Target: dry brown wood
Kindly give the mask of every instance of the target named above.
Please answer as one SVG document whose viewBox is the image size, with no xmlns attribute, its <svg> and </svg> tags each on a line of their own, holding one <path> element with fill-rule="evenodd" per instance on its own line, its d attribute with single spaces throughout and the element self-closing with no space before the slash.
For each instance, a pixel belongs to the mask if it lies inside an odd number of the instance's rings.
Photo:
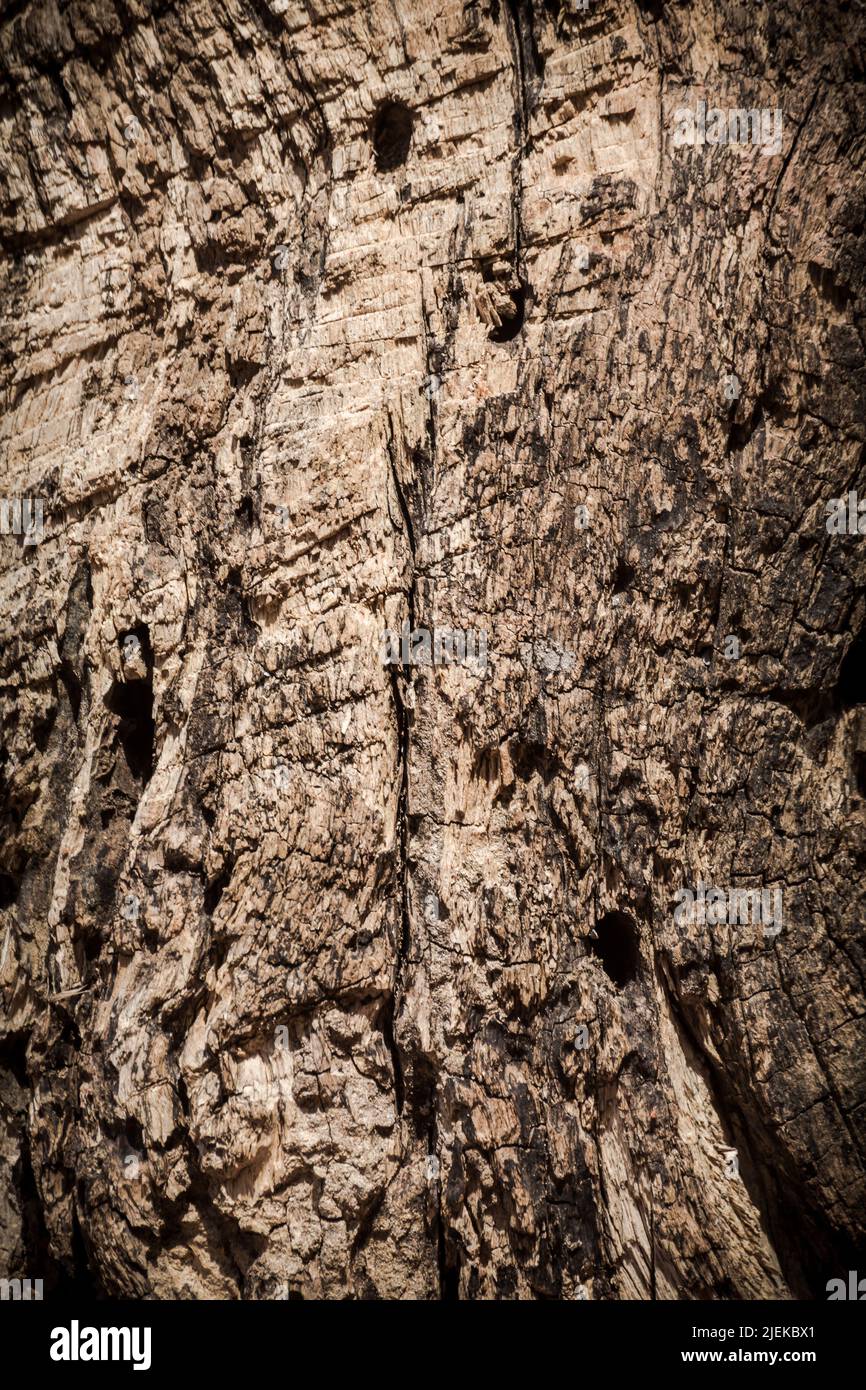
<svg viewBox="0 0 866 1390">
<path fill-rule="evenodd" d="M 0 19 L 0 239 L 2 258 L 0 653 L 0 1273 L 154 1298 L 825 1298 L 826 1282 L 864 1264 L 864 546 L 864 41 L 862 2 L 581 0 L 18 0 Z"/>
</svg>

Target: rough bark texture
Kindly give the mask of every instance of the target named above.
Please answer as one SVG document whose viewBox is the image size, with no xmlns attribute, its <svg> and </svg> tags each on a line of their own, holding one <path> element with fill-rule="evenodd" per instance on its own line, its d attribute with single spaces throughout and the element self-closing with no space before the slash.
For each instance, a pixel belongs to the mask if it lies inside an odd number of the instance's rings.
<svg viewBox="0 0 866 1390">
<path fill-rule="evenodd" d="M 864 1218 L 863 836 L 866 788 L 863 537 L 828 533 L 825 503 L 865 484 L 863 4 L 573 0 L 12 0 L 0 22 L 3 496 L 46 499 L 42 543 L 0 536 L 3 727 L 0 886 L 0 1273 L 153 1298 L 711 1298 L 818 1296 L 862 1254 Z M 713 107 L 782 109 L 782 147 L 674 145 L 674 110 L 703 98 Z M 784 927 L 677 925 L 675 894 L 697 883 L 783 889 Z M 403 625 L 487 632 L 487 664 L 383 665 L 380 638 Z"/>
</svg>

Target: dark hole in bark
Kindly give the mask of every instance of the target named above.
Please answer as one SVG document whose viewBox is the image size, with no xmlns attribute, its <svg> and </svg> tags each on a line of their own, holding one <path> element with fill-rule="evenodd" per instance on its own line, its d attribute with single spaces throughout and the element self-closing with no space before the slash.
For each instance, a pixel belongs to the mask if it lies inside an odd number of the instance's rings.
<svg viewBox="0 0 866 1390">
<path fill-rule="evenodd" d="M 233 863 L 227 863 L 216 879 L 207 885 L 204 894 L 204 909 L 207 914 L 212 916 L 220 901 L 223 893 L 230 881 L 233 869 Z"/>
<path fill-rule="evenodd" d="M 509 747 L 513 768 L 518 778 L 528 783 L 537 773 L 542 779 L 546 788 L 560 769 L 556 755 L 542 743 L 531 739 L 524 741 L 518 738 L 512 741 Z"/>
<path fill-rule="evenodd" d="M 377 112 L 374 118 L 372 128 L 372 138 L 377 169 L 381 172 L 393 170 L 406 162 L 412 138 L 413 124 L 413 116 L 409 108 L 401 102 L 386 102 Z"/>
<path fill-rule="evenodd" d="M 122 652 L 127 638 L 137 638 L 140 645 L 142 656 L 149 673 L 153 664 L 152 650 L 149 635 L 149 630 L 146 624 L 140 624 L 135 627 L 121 632 L 118 637 L 118 644 Z"/>
<path fill-rule="evenodd" d="M 440 1300 L 448 1302 L 458 1302 L 460 1298 L 459 1289 L 459 1277 L 460 1273 L 459 1258 L 446 1235 L 441 1216 L 438 1223 L 437 1251 L 440 1281 Z"/>
<path fill-rule="evenodd" d="M 125 1121 L 125 1136 L 128 1143 L 135 1149 L 142 1150 L 145 1148 L 143 1132 L 140 1122 L 134 1117 L 128 1116 Z"/>
<path fill-rule="evenodd" d="M 68 89 L 62 75 L 62 69 L 60 63 L 55 60 L 49 60 L 45 65 L 48 74 L 52 78 L 66 113 L 67 119 L 73 115 L 73 103 Z"/>
<path fill-rule="evenodd" d="M 190 1105 L 188 1091 L 185 1081 L 182 1074 L 178 1073 L 176 1084 L 176 1089 L 182 1112 L 187 1119 L 190 1117 Z"/>
<path fill-rule="evenodd" d="M 866 630 L 863 630 L 852 642 L 841 664 L 836 688 L 839 705 L 845 709 L 866 703 Z"/>
<path fill-rule="evenodd" d="M 504 318 L 500 326 L 491 330 L 488 336 L 490 341 L 496 343 L 503 343 L 513 340 L 523 327 L 525 316 L 526 288 L 522 286 L 517 289 L 508 291 L 514 307 L 514 315 L 509 318 Z"/>
<path fill-rule="evenodd" d="M 433 1122 L 437 1087 L 437 1073 L 430 1060 L 418 1053 L 413 1059 L 406 1078 L 409 1109 L 413 1120 L 416 1133 L 419 1137 L 427 1136 Z"/>
<path fill-rule="evenodd" d="M 43 718 L 36 721 L 33 726 L 33 740 L 38 752 L 44 752 L 48 745 L 50 734 L 55 722 L 56 710 L 52 710 Z"/>
<path fill-rule="evenodd" d="M 637 930 L 632 920 L 625 913 L 611 912 L 602 917 L 596 924 L 597 939 L 590 941 L 592 953 L 600 960 L 605 972 L 618 988 L 623 988 L 636 977 L 640 961 Z"/>
<path fill-rule="evenodd" d="M 618 561 L 616 572 L 614 578 L 613 593 L 617 594 L 625 591 L 632 582 L 635 576 L 635 570 L 622 557 Z"/>
<path fill-rule="evenodd" d="M 654 22 L 658 22 L 662 18 L 664 10 L 663 0 L 637 0 L 638 9 L 646 16 Z"/>
<path fill-rule="evenodd" d="M 80 938 L 85 962 L 90 965 L 97 960 L 101 952 L 103 944 L 102 932 L 97 928 L 95 929 L 82 931 Z"/>
<path fill-rule="evenodd" d="M 117 736 L 124 753 L 129 771 L 135 779 L 147 783 L 153 771 L 153 752 L 155 727 L 152 715 L 153 696 L 152 679 L 127 683 L 115 682 L 106 698 L 108 709 L 120 719 Z"/>
<path fill-rule="evenodd" d="M 0 1070 L 11 1074 L 20 1088 L 26 1090 L 28 1084 L 27 1073 L 26 1056 L 28 1037 L 24 1032 L 10 1033 L 0 1045 Z"/>
<path fill-rule="evenodd" d="M 0 909 L 9 907 L 15 903 L 18 895 L 19 887 L 15 880 L 9 875 L 5 873 L 0 873 Z"/>
</svg>

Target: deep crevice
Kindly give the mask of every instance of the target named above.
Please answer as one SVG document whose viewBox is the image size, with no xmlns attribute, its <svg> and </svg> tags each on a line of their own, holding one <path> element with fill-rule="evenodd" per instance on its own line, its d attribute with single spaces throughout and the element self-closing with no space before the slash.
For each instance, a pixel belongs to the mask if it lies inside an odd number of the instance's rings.
<svg viewBox="0 0 866 1390">
<path fill-rule="evenodd" d="M 396 1107 L 398 1115 L 402 1114 L 404 1105 L 404 1085 L 402 1063 L 395 1036 L 394 1021 L 395 1004 L 394 995 L 389 995 L 380 1012 L 378 1024 L 392 1060 L 392 1066 L 394 1075 L 395 1097 Z"/>
<path fill-rule="evenodd" d="M 213 916 L 218 906 L 224 891 L 231 879 L 234 867 L 234 860 L 226 863 L 216 878 L 209 882 L 206 886 L 203 897 L 204 910 L 208 916 Z"/>
<path fill-rule="evenodd" d="M 437 1243 L 437 1262 L 439 1274 L 440 1301 L 449 1302 L 459 1302 L 459 1262 L 453 1261 L 449 1258 L 449 1244 L 445 1233 L 444 1224 L 440 1215 L 438 1222 Z"/>
<path fill-rule="evenodd" d="M 155 723 L 153 717 L 153 660 L 148 631 L 144 625 L 120 634 L 121 647 L 128 637 L 138 638 L 146 669 L 145 679 L 119 680 L 114 682 L 105 699 L 106 707 L 118 718 L 117 739 L 123 751 L 130 773 L 134 779 L 146 785 L 152 775 L 154 755 Z"/>
</svg>

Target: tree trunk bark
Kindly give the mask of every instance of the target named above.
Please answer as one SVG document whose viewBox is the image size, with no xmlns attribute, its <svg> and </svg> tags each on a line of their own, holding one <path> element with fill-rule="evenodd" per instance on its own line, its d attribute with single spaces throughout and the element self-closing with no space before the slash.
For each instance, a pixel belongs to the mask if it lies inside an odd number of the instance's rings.
<svg viewBox="0 0 866 1390">
<path fill-rule="evenodd" d="M 864 5 L 720 0 L 222 0 L 18 0 L 0 21 L 0 234 L 3 256 L 2 845 L 0 864 L 0 1272 L 128 1298 L 817 1298 L 864 1253 L 864 579 L 858 488 L 864 499 Z"/>
</svg>

